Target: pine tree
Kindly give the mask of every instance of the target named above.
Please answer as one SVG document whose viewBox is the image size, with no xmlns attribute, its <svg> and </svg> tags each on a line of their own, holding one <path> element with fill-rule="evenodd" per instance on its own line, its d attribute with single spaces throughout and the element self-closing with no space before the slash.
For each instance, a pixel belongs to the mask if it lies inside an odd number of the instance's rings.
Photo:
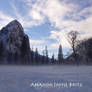
<svg viewBox="0 0 92 92">
<path fill-rule="evenodd" d="M 45 54 L 46 60 L 45 58 L 46 64 L 49 63 L 48 52 L 47 46 L 45 46 Z"/>
<path fill-rule="evenodd" d="M 38 56 L 38 49 L 36 47 L 35 56 L 35 63 L 38 64 L 39 63 Z"/>
<path fill-rule="evenodd" d="M 45 46 L 45 56 L 48 57 L 48 53 L 47 46 Z"/>
<path fill-rule="evenodd" d="M 33 65 L 34 63 L 34 53 L 33 48 L 32 46 L 31 55 L 31 59 Z"/>
<path fill-rule="evenodd" d="M 51 60 L 51 63 L 54 64 L 55 64 L 55 57 L 53 53 Z"/>
<path fill-rule="evenodd" d="M 45 62 L 45 54 L 43 49 L 42 55 L 43 53 L 42 58 L 42 64 L 46 63 Z"/>
<path fill-rule="evenodd" d="M 62 45 L 59 45 L 58 56 L 58 63 L 61 64 L 63 63 L 63 56 L 62 49 Z"/>
</svg>

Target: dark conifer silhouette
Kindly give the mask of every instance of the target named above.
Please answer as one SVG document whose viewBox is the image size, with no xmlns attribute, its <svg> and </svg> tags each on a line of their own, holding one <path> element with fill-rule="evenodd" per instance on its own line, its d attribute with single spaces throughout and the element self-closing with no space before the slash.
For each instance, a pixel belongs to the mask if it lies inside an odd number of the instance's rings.
<svg viewBox="0 0 92 92">
<path fill-rule="evenodd" d="M 42 51 L 43 55 L 42 56 L 42 60 L 41 64 L 45 64 L 45 54 L 43 49 L 43 53 Z"/>
<path fill-rule="evenodd" d="M 35 56 L 35 63 L 38 64 L 39 64 L 39 58 L 38 49 L 36 47 Z"/>
<path fill-rule="evenodd" d="M 62 45 L 59 45 L 58 54 L 58 62 L 59 64 L 63 64 L 63 56 L 62 49 Z"/>
<path fill-rule="evenodd" d="M 53 53 L 51 60 L 51 63 L 54 64 L 55 64 L 55 57 Z"/>
<path fill-rule="evenodd" d="M 48 52 L 47 46 L 45 46 L 45 63 L 48 64 L 49 63 Z"/>
</svg>

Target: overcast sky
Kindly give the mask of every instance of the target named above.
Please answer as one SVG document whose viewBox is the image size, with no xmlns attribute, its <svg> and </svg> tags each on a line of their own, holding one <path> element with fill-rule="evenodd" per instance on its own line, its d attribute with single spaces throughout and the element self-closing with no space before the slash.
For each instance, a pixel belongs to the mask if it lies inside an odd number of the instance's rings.
<svg viewBox="0 0 92 92">
<path fill-rule="evenodd" d="M 21 23 L 24 28 L 25 33 L 28 34 L 28 35 L 30 39 L 30 46 L 36 48 L 37 46 L 41 54 L 43 49 L 45 45 L 47 45 L 49 50 L 49 55 L 51 55 L 53 53 L 57 54 L 58 45 L 61 44 L 62 44 L 63 50 L 63 52 L 65 55 L 68 50 L 69 52 L 70 47 L 66 39 L 66 33 L 72 30 L 76 30 L 80 32 L 81 36 L 81 38 L 85 38 L 90 37 L 92 36 L 92 0 L 1 0 L 0 3 L 0 29 L 11 21 L 15 19 L 16 19 Z"/>
</svg>

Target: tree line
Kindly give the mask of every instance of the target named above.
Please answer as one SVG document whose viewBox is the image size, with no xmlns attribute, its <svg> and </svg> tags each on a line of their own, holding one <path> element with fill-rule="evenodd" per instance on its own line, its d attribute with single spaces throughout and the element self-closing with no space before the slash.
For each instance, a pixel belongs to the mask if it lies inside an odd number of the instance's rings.
<svg viewBox="0 0 92 92">
<path fill-rule="evenodd" d="M 49 47 L 45 46 L 45 50 L 42 51 L 42 55 L 40 55 L 38 50 L 36 47 L 35 52 L 32 48 L 30 51 L 30 62 L 29 60 L 30 64 L 35 65 L 41 65 L 54 64 L 63 64 L 64 59 L 63 56 L 62 49 L 62 45 L 59 45 L 58 52 L 58 59 L 56 59 L 54 53 L 51 58 L 49 57 L 48 52 L 48 48 Z M 25 63 L 26 63 L 26 62 L 25 61 Z M 29 63 L 28 62 L 28 64 L 29 64 Z"/>
<path fill-rule="evenodd" d="M 55 55 L 53 52 L 51 59 L 48 54 L 49 53 L 48 48 L 46 45 L 45 48 L 42 53 L 42 55 L 39 54 L 38 48 L 36 48 L 34 52 L 33 48 L 30 48 L 29 41 L 28 42 L 28 37 L 23 40 L 23 43 L 20 49 L 19 47 L 20 52 L 21 50 L 21 54 L 15 53 L 15 54 L 8 52 L 6 53 L 6 57 L 3 56 L 5 55 L 1 52 L 4 52 L 3 45 L 1 41 L 0 44 L 0 64 L 16 64 L 31 65 L 49 65 L 53 64 L 52 65 L 56 64 L 60 65 L 65 64 L 74 64 L 78 65 L 83 64 L 92 64 L 92 38 L 88 38 L 86 39 L 80 40 L 80 35 L 78 31 L 69 31 L 71 32 L 67 33 L 67 40 L 69 43 L 71 47 L 72 51 L 71 55 L 70 53 L 65 59 L 64 57 L 62 49 L 62 44 L 59 45 L 57 58 L 56 60 Z"/>
<path fill-rule="evenodd" d="M 64 58 L 64 56 L 62 50 L 62 46 L 61 44 L 59 45 L 57 58 L 56 60 L 54 53 L 50 59 L 48 55 L 48 50 L 46 45 L 45 48 L 44 52 L 43 50 L 43 55 L 39 55 L 38 52 L 37 47 L 35 52 L 34 55 L 35 56 L 31 55 L 33 58 L 34 56 L 34 60 L 31 61 L 34 61 L 37 65 L 37 62 L 39 62 L 38 64 L 74 64 L 78 65 L 83 64 L 92 64 L 91 60 L 92 62 L 92 38 L 80 39 L 80 35 L 81 36 L 79 32 L 77 31 L 71 31 L 67 33 L 67 40 L 69 43 L 71 47 L 72 51 L 72 53 L 67 56 L 69 57 Z"/>
</svg>

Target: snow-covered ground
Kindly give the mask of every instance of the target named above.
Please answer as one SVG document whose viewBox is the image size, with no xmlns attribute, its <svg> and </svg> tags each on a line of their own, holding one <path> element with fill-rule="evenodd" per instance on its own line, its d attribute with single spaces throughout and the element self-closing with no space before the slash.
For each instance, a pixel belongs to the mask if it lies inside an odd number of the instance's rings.
<svg viewBox="0 0 92 92">
<path fill-rule="evenodd" d="M 92 66 L 61 66 L 0 66 L 0 92 L 92 92 Z"/>
</svg>

